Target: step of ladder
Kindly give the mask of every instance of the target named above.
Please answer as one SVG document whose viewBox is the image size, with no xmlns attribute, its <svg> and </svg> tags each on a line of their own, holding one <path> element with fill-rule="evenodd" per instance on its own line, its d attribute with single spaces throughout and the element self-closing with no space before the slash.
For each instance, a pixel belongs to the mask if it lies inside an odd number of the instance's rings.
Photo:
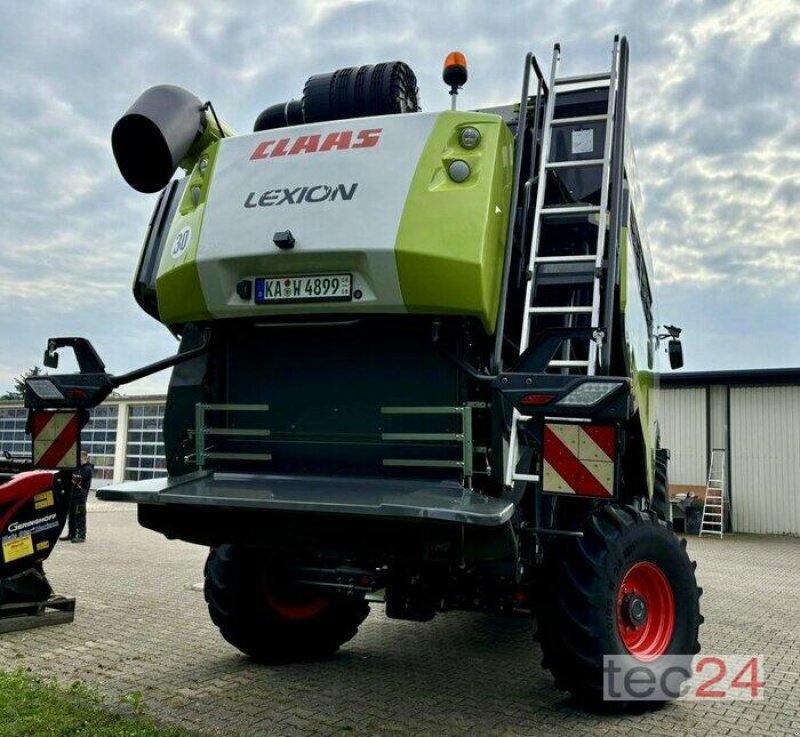
<svg viewBox="0 0 800 737">
<path fill-rule="evenodd" d="M 592 306 L 543 306 L 539 307 L 533 306 L 528 311 L 533 314 L 592 314 Z"/>
<path fill-rule="evenodd" d="M 548 367 L 557 368 L 579 368 L 588 367 L 590 361 L 586 360 L 551 360 L 548 365 Z"/>
<path fill-rule="evenodd" d="M 537 475 L 517 473 L 512 474 L 512 481 L 538 482 L 541 478 Z"/>
<path fill-rule="evenodd" d="M 552 126 L 571 125 L 594 122 L 605 122 L 609 119 L 607 114 L 600 114 L 594 115 L 577 116 L 561 118 L 554 118 L 552 122 Z"/>
<path fill-rule="evenodd" d="M 569 85 L 599 81 L 610 81 L 611 75 L 607 73 L 596 73 L 594 74 L 590 74 L 564 77 L 556 78 L 553 86 L 558 86 Z"/>
<path fill-rule="evenodd" d="M 579 278 L 584 277 L 593 279 L 596 275 L 596 270 L 598 266 L 596 257 L 593 253 L 584 255 L 572 256 L 537 257 L 534 262 L 535 274 L 536 279 L 540 281 L 542 277 L 557 277 L 562 276 Z M 604 260 L 599 266 L 604 268 L 608 264 Z"/>
<path fill-rule="evenodd" d="M 587 262 L 596 263 L 596 255 L 592 254 L 583 254 L 581 255 L 557 256 L 538 256 L 534 258 L 534 263 L 539 264 L 556 264 L 579 263 Z"/>
<path fill-rule="evenodd" d="M 572 206 L 551 206 L 541 208 L 540 213 L 541 216 L 548 216 L 570 214 L 582 214 L 599 213 L 601 210 L 600 206 L 592 205 L 576 205 Z"/>
<path fill-rule="evenodd" d="M 572 160 L 552 161 L 545 164 L 545 169 L 577 168 L 595 166 L 601 166 L 605 163 L 603 159 L 585 159 L 581 160 Z"/>
<path fill-rule="evenodd" d="M 536 276 L 537 282 L 540 286 L 591 284 L 596 277 L 596 271 L 597 267 L 594 262 L 563 263 L 547 263 L 538 265 Z M 601 268 L 605 268 L 605 261 Z"/>
</svg>

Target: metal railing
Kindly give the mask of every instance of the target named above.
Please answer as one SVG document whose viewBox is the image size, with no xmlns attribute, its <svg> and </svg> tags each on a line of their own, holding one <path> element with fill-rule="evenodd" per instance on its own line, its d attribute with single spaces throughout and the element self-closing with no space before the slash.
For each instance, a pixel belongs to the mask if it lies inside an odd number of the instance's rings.
<svg viewBox="0 0 800 737">
<path fill-rule="evenodd" d="M 407 407 L 401 406 L 381 408 L 381 415 L 453 415 L 461 417 L 461 432 L 381 432 L 381 439 L 387 441 L 445 443 L 449 444 L 461 443 L 461 459 L 405 459 L 389 458 L 383 459 L 383 465 L 389 467 L 452 468 L 461 469 L 465 480 L 474 476 L 474 452 L 486 452 L 485 448 L 475 446 L 473 440 L 472 413 L 474 409 L 482 409 L 486 407 L 486 403 L 472 402 L 460 407 Z"/>
<path fill-rule="evenodd" d="M 459 448 L 460 458 L 383 458 L 382 463 L 385 467 L 448 468 L 459 469 L 467 481 L 476 473 L 485 473 L 475 469 L 474 454 L 488 451 L 484 446 L 475 446 L 473 440 L 473 410 L 486 408 L 486 403 L 472 402 L 461 406 L 430 406 L 426 407 L 406 406 L 387 406 L 380 409 L 381 415 L 408 416 L 452 415 L 461 418 L 461 430 L 450 432 L 381 432 L 380 440 L 391 442 L 430 443 L 432 448 L 446 449 Z M 209 425 L 207 414 L 215 412 L 235 413 L 240 412 L 266 412 L 270 409 L 269 405 L 251 404 L 216 404 L 196 403 L 195 408 L 195 428 L 193 433 L 195 444 L 195 458 L 198 469 L 203 469 L 211 460 L 272 461 L 272 453 L 217 451 L 209 439 L 215 437 L 267 440 L 271 437 L 271 430 L 266 428 L 243 428 Z"/>
<path fill-rule="evenodd" d="M 210 426 L 206 424 L 206 412 L 269 412 L 269 405 L 249 404 L 212 404 L 196 403 L 195 408 L 195 437 L 196 461 L 198 469 L 202 469 L 208 460 L 253 460 L 268 461 L 272 460 L 272 453 L 256 453 L 230 452 L 210 450 L 206 445 L 208 436 L 243 438 L 270 438 L 271 430 L 264 428 L 243 428 Z"/>
</svg>

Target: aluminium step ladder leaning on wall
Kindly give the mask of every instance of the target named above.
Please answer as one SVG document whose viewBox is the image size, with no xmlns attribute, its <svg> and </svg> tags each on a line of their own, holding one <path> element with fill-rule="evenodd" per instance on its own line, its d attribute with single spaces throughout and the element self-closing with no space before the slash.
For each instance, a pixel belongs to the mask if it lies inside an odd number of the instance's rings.
<svg viewBox="0 0 800 737">
<path fill-rule="evenodd" d="M 704 503 L 699 535 L 708 534 L 718 535 L 721 539 L 723 537 L 725 522 L 725 502 L 726 490 L 725 467 L 726 451 L 722 449 L 712 449 L 706 486 Z"/>
</svg>

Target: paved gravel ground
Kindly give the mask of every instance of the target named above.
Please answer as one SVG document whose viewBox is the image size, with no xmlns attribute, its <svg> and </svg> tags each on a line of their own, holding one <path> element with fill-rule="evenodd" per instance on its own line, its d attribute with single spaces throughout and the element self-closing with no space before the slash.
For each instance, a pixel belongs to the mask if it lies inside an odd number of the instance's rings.
<svg viewBox="0 0 800 737">
<path fill-rule="evenodd" d="M 56 590 L 79 598 L 75 623 L 0 636 L 0 668 L 28 667 L 33 672 L 65 682 L 81 679 L 106 695 L 110 703 L 138 690 L 147 711 L 162 720 L 215 734 L 297 736 L 336 735 L 599 735 L 800 735 L 800 539 L 745 536 L 689 541 L 689 552 L 697 559 L 706 623 L 700 634 L 705 652 L 764 654 L 766 669 L 766 699 L 753 702 L 679 702 L 646 716 L 608 717 L 582 713 L 565 695 L 552 689 L 550 676 L 539 667 L 540 655 L 528 621 L 471 614 L 447 614 L 423 625 L 387 620 L 377 605 L 355 638 L 331 661 L 279 667 L 257 666 L 224 642 L 208 619 L 199 584 L 205 550 L 169 540 L 138 527 L 133 507 L 91 501 L 89 517 L 89 541 L 83 545 L 59 544 L 45 568 Z"/>
</svg>

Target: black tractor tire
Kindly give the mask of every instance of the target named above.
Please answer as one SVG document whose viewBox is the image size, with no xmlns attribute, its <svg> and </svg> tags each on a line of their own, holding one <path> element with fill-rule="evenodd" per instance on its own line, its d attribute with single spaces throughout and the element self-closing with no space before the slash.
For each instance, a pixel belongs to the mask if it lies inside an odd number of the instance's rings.
<svg viewBox="0 0 800 737">
<path fill-rule="evenodd" d="M 653 493 L 649 507 L 663 520 L 671 525 L 673 521 L 672 509 L 669 497 L 668 468 L 669 452 L 665 449 L 657 449 L 655 460 L 655 475 Z"/>
<path fill-rule="evenodd" d="M 389 115 L 421 111 L 416 76 L 408 65 L 400 61 L 340 69 L 334 72 L 312 76 L 307 80 L 303 90 L 302 107 L 304 122 L 309 123 L 384 115 Z"/>
<path fill-rule="evenodd" d="M 701 590 L 696 584 L 694 562 L 690 561 L 685 549 L 686 541 L 677 537 L 665 522 L 652 511 L 643 512 L 631 506 L 606 505 L 589 513 L 584 524 L 583 537 L 561 539 L 546 550 L 542 589 L 537 604 L 538 636 L 543 654 L 543 665 L 552 672 L 557 688 L 571 692 L 578 702 L 589 709 L 605 711 L 645 710 L 661 706 L 664 701 L 643 701 L 635 698 L 612 701 L 604 701 L 604 655 L 617 656 L 629 665 L 648 665 L 660 677 L 668 663 L 655 655 L 672 655 L 689 677 L 692 656 L 699 651 L 698 632 L 702 619 L 699 609 Z M 646 605 L 645 619 L 635 626 L 631 618 L 631 603 L 641 592 Z M 668 686 L 673 695 L 686 678 L 681 674 L 670 676 Z M 637 585 L 642 576 L 645 586 Z"/>
<path fill-rule="evenodd" d="M 291 567 L 278 564 L 255 550 L 232 545 L 225 545 L 211 549 L 205 565 L 204 593 L 211 618 L 226 641 L 258 662 L 276 664 L 302 660 L 321 659 L 331 657 L 341 645 L 353 638 L 369 612 L 369 606 L 362 597 L 343 597 L 297 587 L 291 580 Z"/>
</svg>

